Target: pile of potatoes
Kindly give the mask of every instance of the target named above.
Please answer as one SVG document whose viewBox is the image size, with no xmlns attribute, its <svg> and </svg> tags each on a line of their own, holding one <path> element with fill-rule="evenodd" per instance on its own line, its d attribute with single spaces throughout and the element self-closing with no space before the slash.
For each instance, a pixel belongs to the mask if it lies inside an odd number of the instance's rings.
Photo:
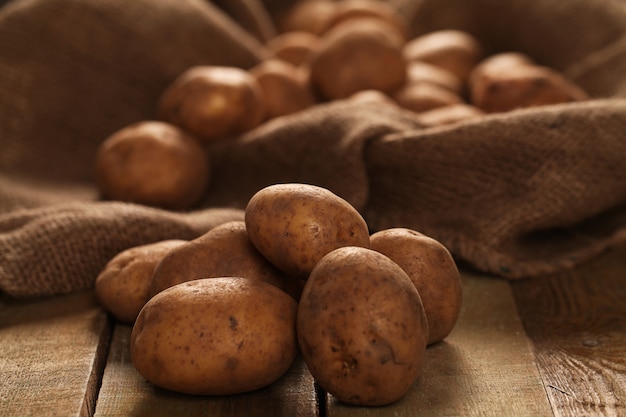
<svg viewBox="0 0 626 417">
<path fill-rule="evenodd" d="M 306 183 L 273 184 L 254 193 L 246 206 L 244 220 L 227 222 L 192 240 L 167 240 L 127 249 L 111 259 L 95 280 L 95 292 L 102 306 L 118 320 L 132 326 L 130 352 L 133 365 L 144 378 L 157 386 L 178 392 L 202 395 L 228 395 L 251 391 L 271 384 L 285 373 L 300 354 L 319 386 L 345 403 L 371 406 L 389 404 L 399 399 L 414 385 L 422 370 L 427 347 L 448 337 L 458 319 L 462 300 L 461 278 L 454 260 L 442 243 L 408 228 L 393 228 L 371 233 L 364 219 L 352 205 L 327 189 Z"/>
<path fill-rule="evenodd" d="M 95 168 L 96 184 L 104 198 L 133 202 L 171 209 L 189 209 L 201 203 L 212 175 L 205 145 L 251 130 L 270 119 L 289 115 L 317 104 L 334 100 L 360 100 L 391 104 L 416 113 L 419 122 L 425 126 L 438 126 L 480 117 L 486 114 L 542 105 L 587 99 L 586 93 L 555 70 L 534 62 L 532 58 L 520 52 L 504 52 L 485 57 L 480 42 L 471 34 L 457 30 L 440 30 L 411 38 L 407 23 L 389 3 L 376 0 L 305 0 L 298 3 L 277 21 L 280 33 L 265 44 L 269 55 L 264 61 L 249 69 L 206 65 L 189 68 L 167 87 L 156 105 L 158 120 L 142 121 L 122 129 L 103 141 L 96 157 Z"/>
</svg>

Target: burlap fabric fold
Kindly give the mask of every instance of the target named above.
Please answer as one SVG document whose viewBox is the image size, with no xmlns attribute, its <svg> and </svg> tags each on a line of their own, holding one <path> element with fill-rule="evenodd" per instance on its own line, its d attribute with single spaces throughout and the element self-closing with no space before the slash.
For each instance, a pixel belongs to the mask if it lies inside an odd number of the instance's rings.
<svg viewBox="0 0 626 417">
<path fill-rule="evenodd" d="M 261 187 L 278 182 L 306 182 L 325 186 L 348 200 L 363 213 L 372 230 L 396 226 L 412 227 L 438 239 L 460 260 L 491 274 L 510 279 L 536 277 L 570 268 L 626 240 L 626 54 L 626 11 L 622 0 L 518 0 L 500 3 L 492 0 L 392 0 L 410 19 L 414 35 L 440 28 L 460 28 L 476 34 L 488 51 L 519 50 L 564 72 L 591 94 L 593 100 L 492 115 L 479 120 L 438 128 L 424 128 L 415 115 L 390 105 L 341 101 L 324 104 L 267 123 L 250 132 L 211 147 L 212 180 L 203 205 L 190 212 L 175 212 L 125 203 L 101 201 L 92 182 L 93 159 L 99 143 L 112 132 L 135 121 L 155 118 L 155 102 L 168 83 L 189 66 L 200 64 L 232 65 L 247 69 L 266 57 L 263 41 L 274 35 L 273 19 L 294 3 L 282 0 L 218 2 L 196 0 L 14 0 L 0 10 L 0 291 L 14 297 L 53 295 L 89 288 L 105 263 L 119 251 L 135 245 L 171 238 L 190 239 L 225 221 L 240 218 L 247 199 Z"/>
</svg>

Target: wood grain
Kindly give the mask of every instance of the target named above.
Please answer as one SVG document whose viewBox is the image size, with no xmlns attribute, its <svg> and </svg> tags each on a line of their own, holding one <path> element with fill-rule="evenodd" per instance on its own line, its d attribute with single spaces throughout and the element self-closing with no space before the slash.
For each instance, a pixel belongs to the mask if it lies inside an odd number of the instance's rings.
<svg viewBox="0 0 626 417">
<path fill-rule="evenodd" d="M 270 386 L 250 393 L 230 396 L 194 396 L 175 393 L 158 388 L 143 379 L 133 367 L 130 361 L 129 343 L 131 331 L 129 326 L 117 325 L 114 331 L 109 357 L 105 369 L 95 417 L 124 417 L 135 416 L 158 417 L 212 416 L 273 417 L 312 417 L 317 415 L 316 397 L 312 378 L 301 360 L 297 361 L 287 374 Z"/>
<path fill-rule="evenodd" d="M 388 406 L 371 408 L 347 406 L 328 395 L 327 404 L 329 417 L 345 417 L 432 416 L 552 416 L 553 414 L 543 389 L 530 344 L 519 319 L 509 284 L 504 281 L 465 272 L 463 276 L 464 303 L 457 324 L 447 339 L 428 348 L 425 367 L 420 378 L 407 395 L 397 402 Z"/>
<path fill-rule="evenodd" d="M 611 251 L 574 270 L 549 277 L 513 283 L 513 289 L 527 333 L 534 344 L 540 372 L 556 416 L 626 416 L 626 246 Z"/>
<path fill-rule="evenodd" d="M 109 321 L 90 291 L 76 294 L 29 302 L 3 302 L 0 306 L 0 416 L 87 416 L 92 415 L 104 363 L 110 332 Z"/>
</svg>

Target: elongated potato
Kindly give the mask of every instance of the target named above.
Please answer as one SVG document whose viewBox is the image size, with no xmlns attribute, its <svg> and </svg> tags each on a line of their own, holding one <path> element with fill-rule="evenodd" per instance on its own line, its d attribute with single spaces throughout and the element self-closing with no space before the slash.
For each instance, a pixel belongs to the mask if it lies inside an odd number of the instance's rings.
<svg viewBox="0 0 626 417">
<path fill-rule="evenodd" d="M 274 265 L 291 276 L 305 279 L 318 261 L 327 253 L 337 248 L 345 246 L 358 246 L 369 247 L 369 232 L 366 222 L 357 210 L 346 201 L 327 189 L 315 185 L 291 183 L 271 185 L 260 190 L 250 199 L 245 210 L 245 221 L 250 241 Z"/>
<path fill-rule="evenodd" d="M 428 324 L 422 303 L 418 292 L 405 272 L 389 258 L 371 249 L 356 247 L 345 247 L 334 250 L 321 259 L 314 269 L 305 285 L 298 309 L 297 320 L 297 336 L 302 355 L 311 373 L 322 388 L 343 402 L 358 405 L 385 405 L 400 399 L 411 387 L 421 373 L 425 356 L 428 337 Z"/>
<path fill-rule="evenodd" d="M 284 291 L 298 300 L 302 285 L 299 280 L 287 276 L 266 259 L 254 246 L 250 241 L 243 221 L 231 221 L 216 227 L 199 237 L 175 248 L 162 258 L 154 269 L 149 290 L 151 296 L 179 283 L 205 278 L 224 277 L 239 277 L 266 282 Z"/>
<path fill-rule="evenodd" d="M 166 389 L 189 394 L 214 395 L 227 395 L 251 391 L 271 384 L 287 371 L 295 359 L 298 350 L 295 329 L 297 303 L 291 297 L 268 283 L 233 277 L 225 278 L 218 277 L 187 282 L 168 288 L 150 299 L 140 312 L 131 333 L 130 346 L 131 361 L 138 372 L 151 383 Z"/>
</svg>

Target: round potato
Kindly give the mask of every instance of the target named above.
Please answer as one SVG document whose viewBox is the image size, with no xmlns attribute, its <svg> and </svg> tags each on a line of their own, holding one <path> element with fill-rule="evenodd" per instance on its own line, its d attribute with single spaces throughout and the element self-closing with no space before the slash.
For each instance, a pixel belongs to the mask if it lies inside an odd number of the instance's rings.
<svg viewBox="0 0 626 417">
<path fill-rule="evenodd" d="M 406 79 L 406 63 L 402 54 L 403 36 L 394 26 L 380 19 L 370 18 L 352 18 L 337 24 L 320 38 L 319 46 L 311 59 L 311 81 L 323 97 L 330 100 L 345 98 L 361 90 L 374 89 L 388 93 L 402 86 Z"/>
<path fill-rule="evenodd" d="M 345 246 L 356 246 L 369 247 L 369 232 L 366 222 L 357 210 L 346 201 L 327 189 L 315 185 L 291 183 L 271 185 L 260 190 L 252 196 L 246 207 L 244 217 L 250 241 L 272 263 L 291 276 L 305 279 L 319 260 L 331 250 Z"/>
<path fill-rule="evenodd" d="M 299 31 L 293 31 L 280 34 L 266 42 L 266 46 L 274 57 L 285 61 L 295 66 L 306 65 L 317 46 L 320 37 L 309 32 Z"/>
<path fill-rule="evenodd" d="M 391 228 L 374 233 L 371 237 L 371 248 L 387 256 L 401 267 L 407 274 L 420 294 L 426 314 L 429 326 L 428 344 L 439 342 L 449 335 L 458 318 L 462 302 L 462 287 L 461 278 L 455 262 L 447 248 L 438 241 L 413 230 L 405 228 Z"/>
<path fill-rule="evenodd" d="M 419 376 L 423 367 L 428 337 L 428 324 L 419 294 L 407 275 L 401 268 L 387 257 L 371 249 L 356 247 L 344 247 L 332 251 L 319 261 L 305 285 L 299 305 L 297 317 L 297 336 L 302 355 L 310 371 L 320 386 L 341 401 L 351 404 L 372 406 L 389 404 L 401 398 L 410 388 Z"/>
<path fill-rule="evenodd" d="M 189 68 L 173 81 L 163 93 L 158 104 L 158 113 L 161 118 L 192 133 L 205 142 L 211 142 L 251 130 L 263 121 L 265 116 L 265 106 L 263 94 L 255 79 L 245 70 L 233 67 L 203 65 Z"/>
<path fill-rule="evenodd" d="M 143 121 L 125 127 L 111 135 L 100 145 L 95 160 L 95 181 L 98 188 L 105 198 L 130 202 L 170 209 L 189 209 L 200 203 L 210 182 L 210 172 L 209 159 L 206 151 L 198 140 L 177 127 L 160 121 Z"/>
<path fill-rule="evenodd" d="M 419 61 L 429 63 L 445 69 L 453 74 L 459 79 L 465 83 L 470 73 L 482 56 L 482 47 L 478 40 L 472 35 L 463 31 L 448 29 L 426 33 L 407 42 L 404 47 L 404 54 L 407 61 Z"/>
<path fill-rule="evenodd" d="M 485 58 L 474 67 L 471 72 L 468 79 L 468 84 L 471 85 L 484 74 L 497 69 L 501 69 L 509 67 L 517 67 L 527 65 L 536 65 L 535 61 L 529 56 L 523 53 L 510 51 L 512 52 L 502 52 L 491 55 Z"/>
<path fill-rule="evenodd" d="M 166 240 L 144 245 L 127 249 L 114 256 L 105 266 L 95 280 L 95 294 L 101 305 L 114 317 L 119 321 L 128 324 L 133 324 L 139 312 L 150 297 L 150 286 L 152 275 L 157 264 L 169 251 L 185 243 L 185 240 Z"/>
<path fill-rule="evenodd" d="M 277 25 L 280 32 L 303 31 L 318 35 L 322 34 L 328 26 L 328 22 L 334 15 L 337 5 L 334 0 L 304 0 L 296 2 L 284 13 L 277 18 Z"/>
<path fill-rule="evenodd" d="M 402 34 L 405 39 L 408 39 L 409 33 L 407 22 L 394 6 L 390 3 L 378 0 L 343 0 L 338 2 L 335 10 L 328 22 L 324 32 L 329 30 L 336 25 L 349 19 L 365 17 L 380 19 L 392 25 Z"/>
<path fill-rule="evenodd" d="M 295 300 L 282 291 L 267 283 L 243 278 L 226 277 L 197 280 L 179 284 L 161 292 L 149 300 L 139 314 L 133 327 L 130 342 L 130 352 L 132 364 L 143 377 L 157 386 L 182 393 L 208 395 L 227 395 L 251 391 L 271 384 L 287 371 L 295 359 L 298 350 L 295 329 L 297 305 Z"/>
<path fill-rule="evenodd" d="M 231 221 L 216 227 L 199 237 L 175 248 L 162 258 L 154 270 L 149 291 L 152 296 L 176 284 L 202 278 L 227 277 L 240 277 L 267 282 L 286 292 L 294 298 L 298 300 L 303 283 L 300 280 L 287 276 L 266 259 L 250 242 L 244 221 Z"/>
<path fill-rule="evenodd" d="M 307 74 L 304 70 L 300 69 L 285 61 L 278 59 L 268 59 L 259 64 L 251 69 L 250 72 L 261 88 L 266 98 L 266 114 L 267 118 L 273 118 L 297 112 L 313 105 L 316 100 L 309 84 Z"/>
</svg>

